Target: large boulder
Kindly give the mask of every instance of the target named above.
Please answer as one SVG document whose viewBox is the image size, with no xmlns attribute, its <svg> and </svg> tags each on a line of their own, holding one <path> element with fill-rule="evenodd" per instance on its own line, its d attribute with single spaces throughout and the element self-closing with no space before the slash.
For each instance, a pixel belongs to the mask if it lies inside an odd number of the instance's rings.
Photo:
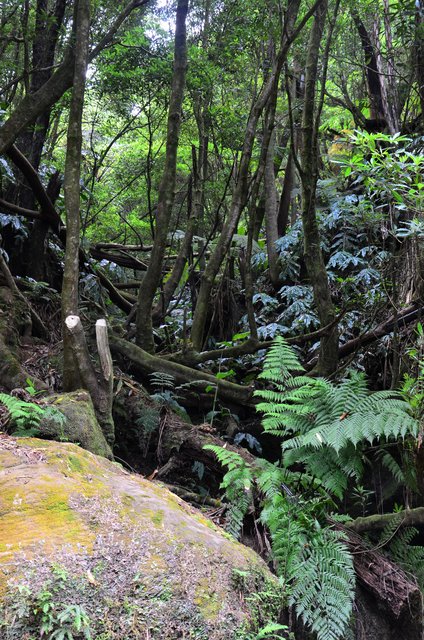
<svg viewBox="0 0 424 640">
<path fill-rule="evenodd" d="M 173 639 L 220 640 L 243 640 L 254 637 L 258 628 L 277 617 L 282 603 L 278 582 L 255 553 L 232 539 L 210 521 L 160 485 L 128 473 L 118 465 L 71 444 L 27 438 L 17 439 L 0 435 L 0 637 L 9 640 L 55 636 L 56 631 L 68 629 L 75 640 L 90 637 L 99 640 Z"/>
</svg>

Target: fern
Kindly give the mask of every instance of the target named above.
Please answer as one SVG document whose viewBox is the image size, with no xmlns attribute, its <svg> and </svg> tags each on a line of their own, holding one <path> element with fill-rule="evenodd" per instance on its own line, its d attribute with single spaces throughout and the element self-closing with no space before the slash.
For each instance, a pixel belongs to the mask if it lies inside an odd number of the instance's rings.
<svg viewBox="0 0 424 640">
<path fill-rule="evenodd" d="M 243 521 L 252 503 L 252 494 L 251 489 L 254 476 L 251 466 L 247 464 L 241 456 L 237 453 L 215 445 L 205 445 L 204 449 L 214 452 L 220 463 L 228 468 L 228 472 L 225 475 L 220 487 L 226 490 L 226 496 L 229 503 L 229 507 L 227 515 L 226 530 L 237 539 L 240 537 L 243 525 Z"/>
<path fill-rule="evenodd" d="M 342 637 L 347 629 L 351 615 L 355 584 L 352 558 L 340 533 L 328 526 L 326 516 L 334 498 L 342 500 L 351 480 L 359 481 L 363 473 L 365 448 L 369 445 L 382 444 L 418 435 L 419 423 L 410 413 L 410 404 L 394 391 L 369 392 L 363 374 L 353 374 L 338 385 L 323 379 L 312 379 L 301 374 L 303 369 L 295 352 L 282 337 L 277 337 L 269 351 L 260 378 L 270 384 L 271 388 L 255 391 L 261 401 L 256 408 L 265 415 L 262 422 L 265 431 L 281 438 L 283 457 L 281 466 L 259 459 L 250 466 L 235 452 L 215 446 L 207 446 L 228 469 L 221 485 L 230 504 L 228 529 L 237 535 L 241 530 L 243 518 L 252 502 L 252 491 L 258 490 L 261 503 L 261 521 L 269 531 L 272 543 L 272 559 L 299 617 L 311 628 L 319 640 L 335 640 Z M 380 457 L 398 481 L 402 480 L 402 469 L 385 449 Z M 303 488 L 312 493 L 312 497 L 305 501 L 299 493 Z M 417 549 L 414 553 L 417 560 L 421 552 Z"/>
<path fill-rule="evenodd" d="M 166 390 L 173 391 L 175 387 L 175 380 L 173 376 L 164 372 L 158 371 L 149 375 L 151 385 L 155 389 L 160 393 L 164 392 Z"/>
<path fill-rule="evenodd" d="M 47 419 L 53 422 L 57 426 L 58 430 L 63 429 L 66 423 L 67 419 L 56 407 L 50 406 L 42 407 L 34 403 L 24 401 L 4 393 L 0 393 L 0 404 L 4 405 L 8 412 L 7 423 L 10 425 L 13 435 L 17 437 L 27 437 L 38 436 L 40 432 L 39 427 L 42 420 Z"/>
<path fill-rule="evenodd" d="M 340 499 L 347 486 L 347 477 L 360 478 L 363 468 L 363 448 L 368 445 L 404 439 L 408 436 L 417 436 L 420 422 L 410 413 L 410 404 L 394 391 L 369 392 L 363 374 L 354 374 L 337 385 L 323 379 L 310 379 L 303 376 L 293 376 L 292 372 L 301 369 L 300 364 L 292 348 L 281 337 L 276 340 L 266 359 L 261 378 L 273 383 L 275 388 L 255 392 L 264 401 L 259 403 L 258 410 L 264 413 L 263 423 L 264 431 L 283 438 L 284 466 L 289 467 L 297 463 L 302 463 L 307 473 L 317 478 L 325 489 Z M 398 479 L 401 475 L 393 461 L 390 468 Z M 387 455 L 384 461 L 390 463 Z"/>
<path fill-rule="evenodd" d="M 254 465 L 248 465 L 239 454 L 221 447 L 206 444 L 205 449 L 213 451 L 221 463 L 229 469 L 220 486 L 226 490 L 226 496 L 229 503 L 227 531 L 238 537 L 242 528 L 244 517 L 252 503 L 252 489 L 256 486 L 262 496 L 262 507 L 260 519 L 270 532 L 272 544 L 272 558 L 276 572 L 281 578 L 286 593 L 290 594 L 290 601 L 295 604 L 297 613 L 317 634 L 318 640 L 339 639 L 351 616 L 354 585 L 354 576 L 352 559 L 341 538 L 341 534 L 320 526 L 318 516 L 323 513 L 323 501 L 318 499 L 304 501 L 293 493 L 286 483 L 298 486 L 311 480 L 308 476 L 278 466 L 263 459 L 258 459 Z"/>
<path fill-rule="evenodd" d="M 355 577 L 352 558 L 343 542 L 342 534 L 327 527 L 319 530 L 303 547 L 296 570 L 296 578 L 289 602 L 294 605 L 296 612 L 317 636 L 317 640 L 336 640 L 342 637 L 351 617 L 355 585 Z"/>
<path fill-rule="evenodd" d="M 400 528 L 402 523 L 402 513 L 399 517 L 395 517 L 386 525 L 381 533 L 378 543 L 378 547 L 383 547 L 383 551 L 395 562 L 401 566 L 405 571 L 416 578 L 422 592 L 424 589 L 424 546 L 411 544 L 415 538 L 419 535 L 419 531 L 413 527 Z"/>
<path fill-rule="evenodd" d="M 17 398 L 0 392 L 0 403 L 5 406 L 8 412 L 8 420 L 16 435 L 35 435 L 38 433 L 37 429 L 44 414 L 43 408 L 34 403 L 26 402 Z"/>
<path fill-rule="evenodd" d="M 304 370 L 299 360 L 294 351 L 281 336 L 277 336 L 269 350 L 265 360 L 265 366 L 263 372 L 257 377 L 279 384 L 286 379 L 292 377 L 291 372 Z"/>
</svg>

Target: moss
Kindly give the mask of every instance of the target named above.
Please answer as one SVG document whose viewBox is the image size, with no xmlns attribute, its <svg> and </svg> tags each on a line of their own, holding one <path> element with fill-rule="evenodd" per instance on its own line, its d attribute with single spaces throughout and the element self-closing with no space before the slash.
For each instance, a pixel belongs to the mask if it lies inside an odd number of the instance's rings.
<svg viewBox="0 0 424 640">
<path fill-rule="evenodd" d="M 222 593 L 220 597 L 217 593 L 211 592 L 209 583 L 207 578 L 200 580 L 196 589 L 194 601 L 206 622 L 214 622 L 220 613 L 222 598 Z"/>
<path fill-rule="evenodd" d="M 0 551 L 9 552 L 31 546 L 34 540 L 53 540 L 55 545 L 58 539 L 74 544 L 85 542 L 89 542 L 91 536 L 84 522 L 75 512 L 69 504 L 69 497 L 67 492 L 59 483 L 46 481 L 42 475 L 31 487 L 29 491 L 22 487 L 2 487 L 1 496 L 0 539 Z M 25 514 L 24 519 L 21 514 Z"/>
<path fill-rule="evenodd" d="M 147 517 L 155 526 L 156 527 L 161 527 L 163 526 L 164 518 L 164 512 L 161 510 L 156 511 L 156 510 L 149 508 L 143 508 L 141 512 L 143 516 L 143 517 Z"/>
<path fill-rule="evenodd" d="M 83 472 L 84 470 L 85 465 L 83 465 L 81 459 L 75 456 L 71 455 L 67 457 L 67 461 L 68 467 L 71 471 L 76 472 Z"/>
<path fill-rule="evenodd" d="M 110 448 L 97 421 L 93 405 L 87 392 L 80 390 L 68 394 L 52 395 L 47 398 L 48 404 L 57 408 L 67 419 L 64 425 L 58 425 L 54 419 L 48 418 L 43 419 L 39 428 L 41 435 L 80 444 L 84 448 L 96 454 L 111 459 L 112 453 Z"/>
</svg>

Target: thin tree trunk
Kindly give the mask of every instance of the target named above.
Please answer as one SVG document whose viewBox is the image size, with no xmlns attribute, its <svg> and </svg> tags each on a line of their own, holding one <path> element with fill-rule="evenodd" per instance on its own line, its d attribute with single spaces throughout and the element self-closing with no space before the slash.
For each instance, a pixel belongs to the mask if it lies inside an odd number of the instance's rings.
<svg viewBox="0 0 424 640">
<path fill-rule="evenodd" d="M 379 78 L 384 116 L 389 131 L 392 135 L 399 131 L 400 128 L 397 105 L 397 98 L 393 74 L 394 73 L 390 24 L 388 15 L 384 17 L 386 35 L 387 61 L 385 66 L 381 52 L 380 31 L 380 16 L 377 12 L 374 22 L 372 36 L 374 49 L 376 53 L 377 68 L 379 73 Z M 389 10 L 387 0 L 383 0 L 384 4 L 384 11 Z"/>
<path fill-rule="evenodd" d="M 192 246 L 193 235 L 198 221 L 196 215 L 199 209 L 199 203 L 192 202 L 192 194 L 198 195 L 197 183 L 199 179 L 195 154 L 197 154 L 193 147 L 193 171 L 191 181 L 190 179 L 189 194 L 188 219 L 184 236 L 171 273 L 164 286 L 160 294 L 158 303 L 153 311 L 153 322 L 156 324 L 162 321 L 167 311 L 172 298 L 182 278 Z"/>
<path fill-rule="evenodd" d="M 320 109 L 315 114 L 316 83 L 320 58 L 320 46 L 324 29 L 327 6 L 327 0 L 325 0 L 316 13 L 309 40 L 305 79 L 305 93 L 302 126 L 301 174 L 302 186 L 302 218 L 304 234 L 304 245 L 305 261 L 309 277 L 313 287 L 315 301 L 321 326 L 329 325 L 334 321 L 336 314 L 331 296 L 329 284 L 321 248 L 319 227 L 316 215 L 316 188 L 318 176 L 319 149 L 318 144 L 318 129 Z M 338 359 L 338 337 L 337 326 L 332 331 L 321 339 L 320 350 L 317 366 L 317 372 L 321 375 L 328 375 L 336 371 Z M 321 81 L 325 83 L 325 76 Z"/>
<path fill-rule="evenodd" d="M 65 207 L 67 218 L 67 230 L 64 273 L 62 291 L 62 319 L 64 324 L 67 316 L 78 316 L 79 246 L 80 220 L 80 184 L 81 162 L 82 132 L 82 117 L 84 101 L 85 82 L 88 59 L 88 52 L 90 21 L 90 0 L 79 0 L 74 18 L 75 22 L 75 58 L 73 86 L 69 117 L 64 182 Z M 80 386 L 81 381 L 69 334 L 64 329 L 64 361 L 63 384 L 65 390 L 74 390 Z"/>
<path fill-rule="evenodd" d="M 182 105 L 185 83 L 187 62 L 186 27 L 186 18 L 188 10 L 188 0 L 178 0 L 176 19 L 174 63 L 174 68 L 168 120 L 165 166 L 159 189 L 154 242 L 149 265 L 139 291 L 136 321 L 136 343 L 146 351 L 150 353 L 154 353 L 154 346 L 152 320 L 152 308 L 154 297 L 160 281 L 163 262 L 167 241 L 167 237 L 174 198 L 174 192 L 176 176 L 176 168 Z"/>
<path fill-rule="evenodd" d="M 294 28 L 301 0 L 292 0 L 289 4 L 286 15 L 286 19 L 282 32 L 280 48 L 273 70 L 262 91 L 252 107 L 247 123 L 245 136 L 236 183 L 233 193 L 229 216 L 224 225 L 214 250 L 209 260 L 202 278 L 193 319 L 191 334 L 191 341 L 194 349 L 199 352 L 202 347 L 205 327 L 212 289 L 217 275 L 228 251 L 242 211 L 245 205 L 248 186 L 249 167 L 259 118 L 268 102 L 278 83 L 279 77 L 295 32 L 299 30 Z"/>
<path fill-rule="evenodd" d="M 266 242 L 268 259 L 269 277 L 274 290 L 278 290 L 280 283 L 280 275 L 279 256 L 276 244 L 279 236 L 278 232 L 277 215 L 277 192 L 275 182 L 274 160 L 276 137 L 274 123 L 268 123 L 272 128 L 267 152 L 264 176 L 265 204 Z"/>
<path fill-rule="evenodd" d="M 31 94 L 35 94 L 50 77 L 52 73 L 60 30 L 64 19 L 66 4 L 66 0 L 57 0 L 52 12 L 48 14 L 48 5 L 47 0 L 38 0 L 36 11 L 36 34 L 33 46 L 32 65 L 33 72 L 31 76 L 30 90 Z M 35 170 L 38 171 L 50 122 L 51 108 L 45 110 L 37 119 L 35 123 L 23 135 L 19 145 L 24 154 L 30 161 Z M 34 221 L 31 231 L 26 252 L 27 256 L 26 273 L 37 279 L 45 279 L 45 248 L 48 225 L 43 221 Z M 35 199 L 33 194 L 24 189 L 19 196 L 19 205 L 28 208 L 34 208 Z"/>
<path fill-rule="evenodd" d="M 353 20 L 358 31 L 363 49 L 365 61 L 365 69 L 370 106 L 370 115 L 372 120 L 380 121 L 384 119 L 383 96 L 382 98 L 380 79 L 376 53 L 369 34 L 355 7 L 351 12 Z"/>
<path fill-rule="evenodd" d="M 418 0 L 415 4 L 416 9 L 415 28 L 414 50 L 415 74 L 418 87 L 418 92 L 420 101 L 422 126 L 424 127 L 424 0 Z"/>
</svg>

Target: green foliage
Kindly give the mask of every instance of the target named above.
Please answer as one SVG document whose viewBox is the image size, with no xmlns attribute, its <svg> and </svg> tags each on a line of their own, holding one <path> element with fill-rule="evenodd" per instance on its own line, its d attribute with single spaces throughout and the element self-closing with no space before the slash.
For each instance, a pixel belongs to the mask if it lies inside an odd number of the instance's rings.
<svg viewBox="0 0 424 640">
<path fill-rule="evenodd" d="M 316 632 L 319 640 L 339 638 L 351 615 L 354 590 L 354 576 L 352 560 L 340 533 L 320 524 L 324 514 L 322 500 L 303 501 L 295 496 L 284 482 L 299 482 L 300 475 L 261 459 L 253 466 L 247 464 L 238 453 L 208 444 L 205 448 L 214 452 L 220 462 L 229 469 L 224 478 L 221 486 L 226 490 L 226 496 L 230 504 L 228 530 L 234 534 L 241 531 L 244 514 L 252 507 L 253 489 L 255 485 L 261 496 L 261 520 L 270 533 L 272 544 L 272 557 L 276 571 L 281 578 L 285 594 L 295 606 L 297 614 Z"/>
<path fill-rule="evenodd" d="M 66 418 L 57 408 L 50 406 L 43 407 L 37 404 L 30 402 L 26 402 L 8 394 L 0 393 L 0 404 L 4 405 L 8 412 L 7 422 L 15 437 L 29 437 L 39 435 L 39 426 L 43 418 L 51 420 L 61 429 L 66 422 Z"/>
<path fill-rule="evenodd" d="M 283 463 L 286 468 L 301 463 L 310 477 L 318 480 L 329 493 L 341 499 L 351 477 L 359 481 L 363 470 L 364 448 L 367 444 L 382 444 L 411 436 L 417 436 L 420 424 L 411 413 L 410 406 L 399 393 L 392 391 L 369 392 L 363 374 L 353 374 L 339 384 L 334 384 L 324 379 L 315 379 L 292 375 L 291 370 L 300 370 L 300 364 L 290 346 L 280 337 L 275 342 L 266 359 L 261 378 L 273 383 L 277 390 L 260 390 L 255 394 L 265 400 L 258 405 L 258 410 L 264 413 L 263 425 L 266 432 L 282 437 Z M 395 476 L 400 477 L 400 473 L 386 455 L 382 461 L 387 461 Z"/>
<path fill-rule="evenodd" d="M 418 213 L 422 212 L 424 205 L 424 185 L 423 176 L 424 159 L 421 148 L 413 152 L 410 148 L 412 140 L 399 134 L 391 135 L 380 133 L 371 134 L 365 131 L 357 131 L 349 137 L 351 142 L 354 146 L 355 152 L 349 162 L 345 162 L 345 177 L 349 176 L 353 173 L 356 177 L 356 181 L 364 184 L 367 194 L 371 200 L 380 201 L 384 200 L 386 206 L 391 205 L 398 212 L 405 210 Z"/>
<path fill-rule="evenodd" d="M 302 375 L 303 369 L 295 352 L 282 337 L 277 337 L 269 351 L 259 378 L 273 387 L 256 391 L 261 400 L 257 409 L 264 414 L 263 423 L 265 431 L 281 438 L 283 454 L 282 466 L 259 459 L 252 465 L 247 464 L 239 454 L 216 446 L 207 446 L 228 469 L 221 485 L 230 504 L 228 529 L 237 535 L 241 531 L 244 515 L 255 506 L 254 496 L 259 495 L 261 520 L 271 536 L 273 563 L 298 616 L 316 633 L 318 640 L 335 640 L 343 636 L 351 616 L 355 582 L 352 558 L 345 544 L 343 534 L 328 525 L 327 516 L 336 499 L 343 499 L 350 477 L 358 482 L 361 478 L 367 445 L 380 445 L 382 461 L 399 482 L 403 479 L 402 469 L 384 447 L 386 443 L 418 435 L 419 424 L 402 395 L 392 391 L 369 392 L 363 374 L 353 374 L 339 384 Z M 369 495 L 363 487 L 358 496 L 363 506 Z M 302 488 L 313 493 L 306 500 L 298 493 Z"/>
<path fill-rule="evenodd" d="M 307 542 L 303 547 L 295 567 L 297 576 L 290 597 L 290 603 L 294 605 L 298 616 L 316 633 L 318 639 L 327 640 L 336 640 L 344 635 L 344 630 L 349 622 L 352 611 L 352 604 L 354 597 L 355 576 L 352 559 L 344 544 L 342 535 L 328 527 L 324 527 L 308 538 Z"/>
<path fill-rule="evenodd" d="M 226 492 L 226 496 L 229 502 L 229 507 L 226 528 L 227 531 L 236 538 L 239 538 L 243 525 L 243 521 L 252 502 L 252 497 L 251 488 L 254 476 L 251 466 L 245 462 L 243 458 L 237 453 L 221 447 L 213 445 L 207 445 L 203 448 L 207 450 L 213 451 L 222 465 L 227 467 L 228 471 L 224 477 L 221 486 Z"/>
<path fill-rule="evenodd" d="M 384 528 L 379 537 L 377 542 L 378 548 L 400 566 L 408 573 L 416 578 L 422 592 L 424 590 L 424 546 L 416 544 L 414 544 L 414 539 L 419 535 L 419 531 L 414 527 L 402 527 L 403 515 L 400 513 L 394 515 Z M 375 538 L 370 544 L 375 545 Z"/>
<path fill-rule="evenodd" d="M 137 413 L 137 417 L 134 421 L 133 428 L 133 432 L 137 438 L 140 449 L 145 457 L 147 456 L 151 438 L 154 432 L 159 428 L 160 422 L 160 411 L 155 407 L 153 407 L 140 403 Z"/>
<path fill-rule="evenodd" d="M 4 405 L 8 411 L 10 425 L 16 435 L 21 435 L 23 432 L 26 435 L 34 435 L 39 432 L 37 429 L 44 414 L 43 409 L 38 405 L 34 403 L 24 401 L 4 393 L 0 393 L 0 404 Z"/>
<path fill-rule="evenodd" d="M 48 584 L 37 593 L 33 593 L 27 585 L 18 585 L 11 606 L 13 613 L 14 620 L 20 622 L 24 628 L 34 630 L 41 637 L 50 640 L 91 640 L 90 621 L 88 616 L 83 607 L 77 604 L 63 604 L 55 601 L 55 587 L 51 591 Z M 2 626 L 7 623 L 2 621 Z"/>
<path fill-rule="evenodd" d="M 179 397 L 176 393 L 175 384 L 175 380 L 173 376 L 164 372 L 156 372 L 149 375 L 152 387 L 155 391 L 151 396 L 152 400 L 160 406 L 169 408 L 176 413 L 182 418 L 190 423 L 190 419 L 185 409 L 178 401 Z"/>
<path fill-rule="evenodd" d="M 413 544 L 414 539 L 419 535 L 419 531 L 413 527 L 406 527 L 400 530 L 397 522 L 397 530 L 392 537 L 388 546 L 388 555 L 408 573 L 414 576 L 417 580 L 421 591 L 424 591 L 424 546 Z M 382 539 L 387 533 L 386 528 L 382 534 Z"/>
</svg>

